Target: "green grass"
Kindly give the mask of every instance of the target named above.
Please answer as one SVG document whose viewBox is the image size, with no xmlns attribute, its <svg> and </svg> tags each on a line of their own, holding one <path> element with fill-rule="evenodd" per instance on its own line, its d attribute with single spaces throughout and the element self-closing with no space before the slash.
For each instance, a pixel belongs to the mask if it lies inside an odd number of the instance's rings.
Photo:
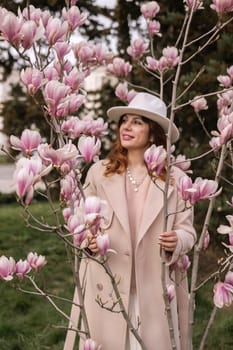
<svg viewBox="0 0 233 350">
<path fill-rule="evenodd" d="M 23 293 L 16 289 L 16 284 L 9 282 L 0 281 L 0 350 L 62 350 L 65 336 L 65 330 L 57 327 L 67 326 L 67 322 L 43 297 Z M 0 204 L 0 255 L 13 256 L 16 260 L 25 258 L 30 251 L 47 256 L 47 264 L 36 277 L 36 282 L 43 290 L 62 297 L 72 298 L 73 290 L 72 276 L 66 254 L 64 243 L 51 233 L 41 232 L 26 226 L 22 218 L 23 210 L 16 204 Z M 228 350 L 233 349 L 233 307 L 222 310 L 218 310 L 215 321 L 208 336 L 205 350 Z M 204 329 L 213 306 L 212 297 L 213 281 L 197 294 L 194 333 L 194 350 L 198 348 Z M 201 271 L 203 276 L 216 268 L 213 264 L 216 252 L 213 248 L 211 253 L 205 253 L 201 260 Z M 34 214 L 38 217 L 46 217 L 46 220 L 52 221 L 52 216 L 46 202 L 38 202 L 32 206 Z M 69 315 L 70 303 L 57 302 L 62 309 Z M 22 288 L 35 291 L 27 281 L 23 281 Z"/>
<path fill-rule="evenodd" d="M 0 281 L 0 350 L 41 350 L 45 349 L 58 350 L 63 348 L 65 334 L 65 330 L 55 327 L 67 326 L 67 321 L 42 297 L 24 293 L 17 290 L 17 285 L 13 282 L 6 282 Z M 73 291 L 72 277 L 66 254 L 65 244 L 53 234 L 44 232 L 39 232 L 34 229 L 27 227 L 22 219 L 22 209 L 16 204 L 0 205 L 0 255 L 12 256 L 17 260 L 21 258 L 25 259 L 29 251 L 36 252 L 46 256 L 47 264 L 37 275 L 35 279 L 40 288 L 48 292 L 61 297 L 71 298 Z M 50 216 L 47 204 L 42 202 L 34 205 L 33 212 L 38 216 Z M 68 314 L 71 306 L 69 303 L 60 302 L 55 300 L 58 305 Z M 20 286 L 27 290 L 34 290 L 29 281 L 23 281 Z"/>
<path fill-rule="evenodd" d="M 6 154 L 2 153 L 0 155 L 0 164 L 12 163 L 12 159 Z"/>
</svg>

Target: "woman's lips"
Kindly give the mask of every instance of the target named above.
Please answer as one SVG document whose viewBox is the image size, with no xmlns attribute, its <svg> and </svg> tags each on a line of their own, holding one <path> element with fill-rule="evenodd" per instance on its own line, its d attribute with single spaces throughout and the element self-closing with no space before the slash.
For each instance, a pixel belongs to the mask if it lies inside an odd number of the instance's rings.
<svg viewBox="0 0 233 350">
<path fill-rule="evenodd" d="M 122 136 L 122 140 L 126 141 L 134 139 L 132 138 L 134 137 L 128 134 L 122 134 L 121 138 Z"/>
</svg>

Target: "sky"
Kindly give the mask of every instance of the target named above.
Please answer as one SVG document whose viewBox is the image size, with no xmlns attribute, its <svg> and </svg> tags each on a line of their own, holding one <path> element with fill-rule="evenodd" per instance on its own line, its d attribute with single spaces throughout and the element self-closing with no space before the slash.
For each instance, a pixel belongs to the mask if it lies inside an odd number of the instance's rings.
<svg viewBox="0 0 233 350">
<path fill-rule="evenodd" d="M 95 4 L 98 5 L 102 6 L 106 6 L 110 8 L 114 8 L 115 4 L 116 6 L 117 0 L 95 0 Z"/>
</svg>

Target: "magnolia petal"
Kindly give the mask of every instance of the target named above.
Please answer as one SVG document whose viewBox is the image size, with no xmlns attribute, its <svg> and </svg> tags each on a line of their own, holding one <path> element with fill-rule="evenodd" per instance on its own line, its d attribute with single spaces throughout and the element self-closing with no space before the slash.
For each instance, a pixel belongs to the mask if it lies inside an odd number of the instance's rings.
<svg viewBox="0 0 233 350">
<path fill-rule="evenodd" d="M 217 228 L 217 232 L 221 234 L 228 234 L 232 232 L 233 230 L 233 228 L 226 225 L 221 225 Z"/>
</svg>

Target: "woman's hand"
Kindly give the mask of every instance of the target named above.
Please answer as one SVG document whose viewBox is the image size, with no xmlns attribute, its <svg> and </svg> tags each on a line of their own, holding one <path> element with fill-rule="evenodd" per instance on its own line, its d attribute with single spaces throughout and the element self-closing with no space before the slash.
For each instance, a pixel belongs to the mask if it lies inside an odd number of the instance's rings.
<svg viewBox="0 0 233 350">
<path fill-rule="evenodd" d="M 96 235 L 88 234 L 87 237 L 87 248 L 94 254 L 98 253 L 99 250 L 96 244 L 96 237 L 97 237 Z"/>
<path fill-rule="evenodd" d="M 178 241 L 177 235 L 175 231 L 168 231 L 160 234 L 159 239 L 159 243 L 162 249 L 163 249 L 168 252 L 173 252 L 175 249 L 177 245 L 177 241 Z"/>
</svg>

